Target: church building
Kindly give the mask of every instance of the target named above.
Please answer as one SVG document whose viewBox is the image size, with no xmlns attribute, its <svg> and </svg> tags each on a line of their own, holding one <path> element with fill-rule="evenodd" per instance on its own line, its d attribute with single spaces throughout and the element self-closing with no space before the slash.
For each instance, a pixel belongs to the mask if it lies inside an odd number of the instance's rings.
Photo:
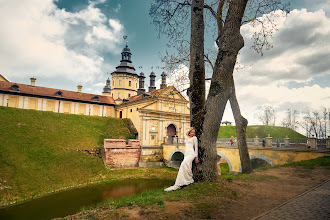
<svg viewBox="0 0 330 220">
<path fill-rule="evenodd" d="M 187 106 L 188 102 L 174 86 L 167 86 L 165 73 L 161 73 L 162 81 L 160 89 L 156 89 L 155 84 L 156 74 L 152 71 L 149 76 L 150 84 L 148 91 L 144 88 L 145 76 L 143 72 L 137 74 L 131 60 L 131 52 L 127 45 L 122 50 L 120 63 L 111 74 L 111 79 L 107 79 L 101 95 L 88 94 L 82 92 L 82 86 L 78 84 L 76 92 L 51 88 L 41 87 L 35 85 L 36 78 L 32 77 L 30 85 L 9 82 L 4 76 L 0 75 L 0 106 L 14 107 L 25 109 L 30 109 L 63 113 L 108 117 L 127 118 L 131 120 L 137 131 L 136 137 L 140 140 L 143 146 L 155 146 L 164 143 L 175 143 L 182 142 L 186 132 L 190 126 L 190 111 Z"/>
</svg>

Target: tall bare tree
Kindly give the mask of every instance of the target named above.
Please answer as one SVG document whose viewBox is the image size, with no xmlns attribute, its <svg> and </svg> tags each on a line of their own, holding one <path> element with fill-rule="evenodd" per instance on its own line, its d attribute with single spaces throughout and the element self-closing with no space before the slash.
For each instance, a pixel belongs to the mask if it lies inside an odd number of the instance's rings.
<svg viewBox="0 0 330 220">
<path fill-rule="evenodd" d="M 287 109 L 285 116 L 282 121 L 282 126 L 285 127 L 289 128 L 296 131 L 298 128 L 299 123 L 298 119 L 299 115 L 299 111 L 295 109 Z"/>
<path fill-rule="evenodd" d="M 270 125 L 274 126 L 276 123 L 276 112 L 274 108 L 270 106 L 259 106 L 257 109 L 256 118 L 257 116 L 258 120 L 262 122 L 264 126 L 265 125 Z"/>
<path fill-rule="evenodd" d="M 180 53 L 175 56 L 166 54 L 165 59 L 170 64 L 191 61 L 190 68 L 190 84 L 189 93 L 191 105 L 191 113 L 192 123 L 197 129 L 197 133 L 200 137 L 200 149 L 199 147 L 200 162 L 194 172 L 195 179 L 213 181 L 217 176 L 217 163 L 216 141 L 220 125 L 226 104 L 229 99 L 232 109 L 236 124 L 238 139 L 238 144 L 242 168 L 243 173 L 248 173 L 252 172 L 252 168 L 246 143 L 246 131 L 247 121 L 241 114 L 235 91 L 233 72 L 236 63 L 238 52 L 244 45 L 244 40 L 240 32 L 241 25 L 247 22 L 255 22 L 260 21 L 262 25 L 265 21 L 257 18 L 260 16 L 277 9 L 283 9 L 281 1 L 277 0 L 211 0 L 206 2 L 199 0 L 156 0 L 151 8 L 150 13 L 158 30 L 170 37 L 170 45 L 176 45 L 180 52 L 187 50 L 186 49 L 190 42 L 190 55 Z M 197 36 L 205 31 L 203 26 L 205 23 L 209 24 L 205 19 L 203 24 L 203 14 L 205 10 L 210 13 L 216 24 L 215 41 L 218 47 L 214 63 L 209 55 L 204 52 L 204 40 L 203 35 Z M 205 104 L 203 106 L 205 90 L 205 70 L 199 65 L 203 65 L 201 58 L 203 52 L 204 58 L 210 65 L 213 71 L 210 88 Z M 262 48 L 269 46 L 267 36 L 272 33 L 266 32 L 266 26 L 263 26 L 260 33 L 254 35 L 255 42 L 254 49 L 261 53 Z M 187 20 L 191 23 L 191 42 L 184 38 L 187 31 Z M 191 21 L 187 19 L 189 11 L 191 14 Z M 187 6 L 192 7 L 187 11 Z"/>
</svg>

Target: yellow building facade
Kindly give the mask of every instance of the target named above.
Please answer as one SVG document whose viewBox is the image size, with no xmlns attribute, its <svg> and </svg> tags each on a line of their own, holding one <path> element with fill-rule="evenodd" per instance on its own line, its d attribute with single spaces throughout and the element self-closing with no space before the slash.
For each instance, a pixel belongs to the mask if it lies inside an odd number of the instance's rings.
<svg viewBox="0 0 330 220">
<path fill-rule="evenodd" d="M 153 146 L 165 143 L 182 142 L 185 137 L 185 134 L 190 127 L 190 111 L 187 106 L 188 102 L 176 89 L 175 87 L 171 86 L 163 89 L 155 90 L 151 92 L 138 95 L 116 106 L 116 117 L 121 118 L 130 118 L 138 132 L 138 138 L 141 142 L 143 146 Z"/>
<path fill-rule="evenodd" d="M 97 116 L 110 117 L 115 117 L 115 103 L 111 97 L 96 95 L 85 93 L 41 87 L 29 85 L 0 81 L 0 106 L 4 106 L 17 108 L 38 110 L 55 112 L 60 113 L 76 114 Z"/>
<path fill-rule="evenodd" d="M 21 84 L 10 82 L 0 75 L 0 106 L 3 106 L 61 113 L 86 115 L 106 117 L 130 118 L 137 131 L 135 135 L 141 142 L 143 146 L 152 146 L 159 145 L 163 143 L 178 143 L 182 142 L 186 132 L 190 126 L 190 111 L 187 106 L 189 102 L 172 86 L 166 87 L 166 73 L 161 74 L 162 80 L 161 89 L 156 90 L 155 83 L 156 74 L 153 72 L 149 75 L 150 79 L 149 91 L 147 93 L 144 87 L 144 73 L 137 74 L 131 60 L 131 52 L 127 45 L 121 52 L 122 58 L 115 71 L 111 73 L 111 78 L 106 79 L 106 84 L 101 95 L 82 93 L 82 88 L 79 84 L 77 92 L 36 86 L 36 78 L 32 77 L 30 85 Z"/>
</svg>

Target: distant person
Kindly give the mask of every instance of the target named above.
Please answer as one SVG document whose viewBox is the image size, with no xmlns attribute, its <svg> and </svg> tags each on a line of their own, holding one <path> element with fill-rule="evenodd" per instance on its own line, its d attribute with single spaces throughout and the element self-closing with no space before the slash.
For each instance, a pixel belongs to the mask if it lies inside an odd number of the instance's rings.
<svg viewBox="0 0 330 220">
<path fill-rule="evenodd" d="M 231 146 L 233 146 L 234 142 L 234 139 L 232 135 L 230 139 Z"/>
<path fill-rule="evenodd" d="M 266 143 L 264 138 L 262 141 L 262 147 L 265 147 Z"/>
<path fill-rule="evenodd" d="M 277 148 L 278 147 L 280 147 L 280 142 L 278 138 L 276 141 Z"/>
<path fill-rule="evenodd" d="M 309 139 L 308 139 L 306 144 L 307 148 L 311 148 L 311 143 Z"/>
<path fill-rule="evenodd" d="M 194 182 L 193 178 L 192 167 L 192 163 L 194 160 L 197 164 L 198 162 L 198 141 L 196 136 L 195 135 L 195 130 L 192 126 L 188 131 L 187 136 L 185 142 L 185 146 L 186 146 L 185 150 L 184 159 L 180 166 L 176 180 L 175 184 L 172 186 L 165 189 L 165 191 L 173 191 L 179 189 L 180 189 L 184 186 L 186 186 Z"/>
</svg>

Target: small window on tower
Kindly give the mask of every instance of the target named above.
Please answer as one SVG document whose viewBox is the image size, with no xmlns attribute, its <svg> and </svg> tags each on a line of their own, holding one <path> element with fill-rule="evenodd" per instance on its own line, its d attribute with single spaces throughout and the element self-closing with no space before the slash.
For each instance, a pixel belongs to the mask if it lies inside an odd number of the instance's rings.
<svg viewBox="0 0 330 220">
<path fill-rule="evenodd" d="M 113 87 L 114 85 L 114 80 L 113 82 Z"/>
<path fill-rule="evenodd" d="M 129 97 L 132 95 L 128 94 L 128 98 Z"/>
<path fill-rule="evenodd" d="M 119 85 L 122 85 L 122 80 L 119 80 Z"/>
<path fill-rule="evenodd" d="M 129 86 L 131 86 L 131 81 L 129 81 Z"/>
<path fill-rule="evenodd" d="M 130 109 L 130 112 L 132 112 L 132 109 Z"/>
</svg>

